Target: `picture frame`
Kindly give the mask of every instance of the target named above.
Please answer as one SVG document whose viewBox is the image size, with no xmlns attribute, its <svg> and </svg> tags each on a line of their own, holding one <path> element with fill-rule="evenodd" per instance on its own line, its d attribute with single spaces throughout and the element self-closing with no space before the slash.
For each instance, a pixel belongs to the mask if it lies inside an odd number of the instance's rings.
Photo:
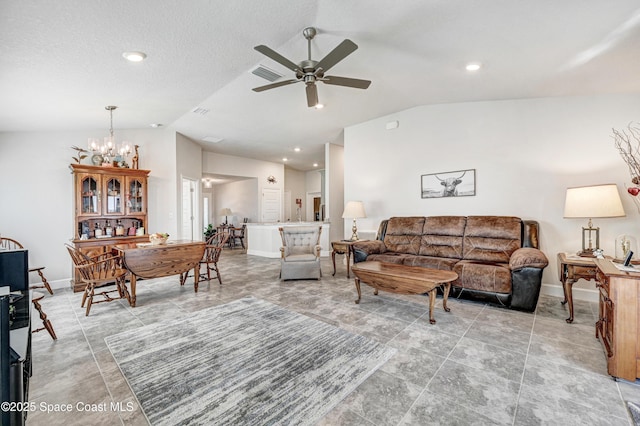
<svg viewBox="0 0 640 426">
<path fill-rule="evenodd" d="M 469 196 L 476 196 L 476 184 L 475 169 L 467 169 L 454 171 L 434 173 L 421 175 L 421 198 L 445 198 Z"/>
</svg>

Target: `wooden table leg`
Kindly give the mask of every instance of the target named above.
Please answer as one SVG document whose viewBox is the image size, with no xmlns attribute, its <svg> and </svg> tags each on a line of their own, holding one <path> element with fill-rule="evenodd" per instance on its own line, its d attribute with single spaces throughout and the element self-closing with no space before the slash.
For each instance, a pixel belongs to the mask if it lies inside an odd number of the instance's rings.
<svg viewBox="0 0 640 426">
<path fill-rule="evenodd" d="M 336 272 L 336 268 L 335 257 L 336 251 L 334 250 L 336 249 L 332 250 L 331 254 L 333 266 L 333 272 L 332 276 L 335 276 Z"/>
<path fill-rule="evenodd" d="M 347 271 L 347 278 L 350 278 L 350 263 L 351 251 L 351 247 L 347 247 L 346 253 Z"/>
<path fill-rule="evenodd" d="M 429 292 L 429 320 L 430 324 L 435 324 L 436 322 L 435 318 L 434 317 L 434 309 L 436 297 L 436 290 L 435 288 Z"/>
<path fill-rule="evenodd" d="M 355 280 L 355 284 L 358 296 L 358 299 L 354 302 L 357 304 L 359 304 L 361 299 L 361 291 L 360 282 L 359 278 L 356 277 Z"/>
<path fill-rule="evenodd" d="M 449 282 L 444 284 L 443 299 L 443 307 L 444 311 L 449 312 L 450 312 L 450 308 L 447 307 L 447 302 L 451 287 L 451 283 Z"/>
<path fill-rule="evenodd" d="M 132 272 L 130 282 L 131 287 L 130 300 L 130 306 L 135 308 L 136 304 L 136 277 Z"/>
<path fill-rule="evenodd" d="M 195 265 L 194 270 L 194 289 L 196 293 L 198 291 L 199 277 L 199 263 Z"/>
<path fill-rule="evenodd" d="M 575 281 L 571 279 L 565 279 L 563 282 L 563 288 L 565 296 L 565 300 L 560 303 L 563 304 L 568 304 L 570 316 L 565 321 L 568 323 L 572 323 L 574 319 L 574 309 L 572 295 L 572 286 Z"/>
</svg>

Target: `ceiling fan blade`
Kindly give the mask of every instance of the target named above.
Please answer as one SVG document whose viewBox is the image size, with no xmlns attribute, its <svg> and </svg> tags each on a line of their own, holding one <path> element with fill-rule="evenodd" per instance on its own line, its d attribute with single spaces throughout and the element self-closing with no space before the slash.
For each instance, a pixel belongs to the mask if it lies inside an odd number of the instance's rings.
<svg viewBox="0 0 640 426">
<path fill-rule="evenodd" d="M 307 84 L 306 87 L 306 91 L 308 107 L 315 107 L 318 103 L 318 97 L 317 88 L 315 84 Z"/>
<path fill-rule="evenodd" d="M 327 71 L 339 62 L 350 54 L 354 52 L 358 47 L 355 43 L 348 39 L 346 39 L 342 42 L 328 54 L 316 65 L 316 69 L 321 68 L 325 72 Z"/>
<path fill-rule="evenodd" d="M 271 89 L 291 84 L 298 82 L 302 80 L 284 80 L 286 81 L 282 81 L 254 88 L 252 90 L 256 92 L 260 92 Z"/>
<path fill-rule="evenodd" d="M 295 72 L 299 70 L 299 66 L 288 59 L 284 57 L 272 49 L 264 45 L 254 46 L 254 49 L 277 62 Z"/>
<path fill-rule="evenodd" d="M 330 84 L 349 87 L 363 89 L 367 89 L 371 83 L 371 81 L 367 80 L 358 79 L 342 77 L 334 76 L 326 76 L 320 80 L 326 84 Z"/>
</svg>

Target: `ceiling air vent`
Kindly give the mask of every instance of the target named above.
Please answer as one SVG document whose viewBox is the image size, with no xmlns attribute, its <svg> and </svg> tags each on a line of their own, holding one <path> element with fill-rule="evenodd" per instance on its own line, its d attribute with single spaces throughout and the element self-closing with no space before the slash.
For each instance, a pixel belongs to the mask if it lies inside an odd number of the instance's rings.
<svg viewBox="0 0 640 426">
<path fill-rule="evenodd" d="M 207 114 L 209 111 L 210 110 L 202 107 L 197 107 L 193 109 L 192 112 L 203 116 Z"/>
<path fill-rule="evenodd" d="M 273 82 L 277 80 L 283 76 L 275 71 L 268 68 L 261 64 L 260 64 L 250 72 L 255 75 L 265 79 L 271 82 Z"/>
</svg>

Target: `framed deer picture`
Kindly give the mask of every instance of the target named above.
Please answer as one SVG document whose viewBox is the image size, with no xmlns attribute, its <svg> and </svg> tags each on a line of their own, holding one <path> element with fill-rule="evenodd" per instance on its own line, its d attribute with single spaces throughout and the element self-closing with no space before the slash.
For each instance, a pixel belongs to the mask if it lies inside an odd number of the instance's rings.
<svg viewBox="0 0 640 426">
<path fill-rule="evenodd" d="M 472 196 L 476 196 L 475 169 L 464 170 L 427 174 L 421 176 L 421 194 L 422 198 L 436 198 L 449 197 Z"/>
</svg>

